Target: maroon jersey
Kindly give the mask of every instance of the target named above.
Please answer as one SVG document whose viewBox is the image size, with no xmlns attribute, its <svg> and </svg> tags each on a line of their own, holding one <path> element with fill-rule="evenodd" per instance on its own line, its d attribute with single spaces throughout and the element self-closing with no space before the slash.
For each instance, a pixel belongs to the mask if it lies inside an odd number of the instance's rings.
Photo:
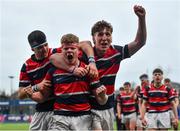
<svg viewBox="0 0 180 131">
<path fill-rule="evenodd" d="M 23 65 L 21 69 L 20 75 L 19 86 L 20 87 L 27 87 L 28 85 L 32 85 L 32 86 L 41 82 L 45 77 L 47 72 L 51 66 L 49 59 L 50 56 L 54 53 L 61 52 L 61 50 L 60 48 L 54 49 L 49 48 L 48 57 L 42 60 L 38 60 L 36 59 L 34 54 L 27 60 L 26 61 Z M 52 99 L 53 100 L 49 100 L 43 103 L 38 103 L 36 106 L 36 110 L 39 111 L 49 111 L 53 110 L 53 104 L 54 100 Z"/>
<path fill-rule="evenodd" d="M 95 57 L 96 65 L 99 72 L 99 76 L 101 84 L 102 84 L 106 87 L 107 91 L 108 99 L 107 103 L 104 105 L 99 105 L 92 94 L 90 98 L 90 102 L 91 104 L 93 109 L 99 110 L 103 110 L 113 108 L 115 103 L 114 102 L 114 88 L 116 76 L 120 66 L 120 62 L 124 59 L 129 57 L 128 45 L 127 45 L 123 47 L 119 46 L 112 46 L 108 49 L 103 57 L 98 57 L 96 51 L 94 47 Z"/>
<path fill-rule="evenodd" d="M 149 107 L 148 112 L 151 113 L 155 113 L 164 112 L 169 110 L 171 106 L 170 105 L 170 101 L 171 101 L 176 97 L 173 94 L 173 90 L 168 87 L 164 85 L 161 86 L 157 88 L 152 84 L 149 86 L 151 87 L 144 90 L 143 99 L 144 99 L 149 103 Z"/>
<path fill-rule="evenodd" d="M 93 79 L 93 80 L 86 76 L 82 77 L 78 77 L 74 75 L 73 74 L 61 69 L 57 69 L 56 67 L 52 67 L 48 72 L 46 76 L 46 79 L 52 81 L 52 89 L 56 98 L 55 100 L 54 109 L 54 113 L 58 115 L 64 115 L 69 116 L 80 115 L 89 114 L 90 112 L 91 107 L 89 103 L 89 97 L 90 91 L 91 91 L 101 86 L 99 80 L 97 79 Z M 79 66 L 85 68 L 85 64 L 81 62 Z"/>
<path fill-rule="evenodd" d="M 121 110 L 124 115 L 126 115 L 136 112 L 136 106 L 135 108 L 136 100 L 134 98 L 134 96 L 133 98 L 130 91 L 130 93 L 122 92 L 117 98 L 117 102 L 119 102 L 121 106 Z"/>
</svg>

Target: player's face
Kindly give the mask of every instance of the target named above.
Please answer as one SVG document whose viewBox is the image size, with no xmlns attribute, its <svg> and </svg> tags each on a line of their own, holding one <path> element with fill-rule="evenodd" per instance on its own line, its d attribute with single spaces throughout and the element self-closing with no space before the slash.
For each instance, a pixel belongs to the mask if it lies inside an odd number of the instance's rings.
<svg viewBox="0 0 180 131">
<path fill-rule="evenodd" d="M 31 49 L 34 51 L 35 55 L 37 58 L 37 59 L 41 60 L 47 57 L 48 56 L 48 52 L 49 48 L 47 43 L 43 45 L 36 48 Z"/>
<path fill-rule="evenodd" d="M 124 85 L 124 89 L 125 91 L 129 91 L 130 89 L 130 85 Z"/>
<path fill-rule="evenodd" d="M 105 28 L 105 29 L 99 32 L 96 32 L 94 36 L 93 35 L 93 40 L 96 48 L 97 50 L 98 51 L 99 51 L 104 54 L 109 47 L 110 47 L 112 40 L 112 35 L 111 31 L 110 31 Z"/>
<path fill-rule="evenodd" d="M 149 84 L 149 80 L 147 79 L 141 79 L 141 85 L 145 84 Z"/>
<path fill-rule="evenodd" d="M 123 93 L 124 91 L 124 89 L 120 89 L 119 92 L 119 93 Z"/>
<path fill-rule="evenodd" d="M 161 83 L 161 82 L 163 78 L 163 74 L 159 73 L 154 73 L 153 76 L 154 83 Z"/>
<path fill-rule="evenodd" d="M 164 81 L 164 85 L 168 86 L 169 84 L 170 86 L 170 82 L 168 82 Z"/>
<path fill-rule="evenodd" d="M 76 61 L 78 58 L 78 47 L 77 43 L 70 43 L 66 44 L 62 44 L 62 53 L 66 62 L 69 64 L 73 64 L 75 61 L 76 63 Z"/>
</svg>

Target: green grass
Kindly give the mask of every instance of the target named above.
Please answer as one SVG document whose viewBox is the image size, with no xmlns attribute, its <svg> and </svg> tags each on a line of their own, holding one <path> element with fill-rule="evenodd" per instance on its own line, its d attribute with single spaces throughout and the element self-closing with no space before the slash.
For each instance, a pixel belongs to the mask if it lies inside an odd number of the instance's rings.
<svg viewBox="0 0 180 131">
<path fill-rule="evenodd" d="M 28 130 L 29 128 L 29 123 L 0 123 L 0 130 L 18 130 L 16 131 Z"/>
<path fill-rule="evenodd" d="M 29 123 L 0 123 L 0 131 L 5 130 L 10 130 L 23 131 L 23 130 L 28 131 L 29 127 Z M 117 130 L 116 125 L 116 123 L 114 123 L 114 130 Z M 180 123 L 179 121 L 179 125 L 178 129 L 180 129 Z"/>
<path fill-rule="evenodd" d="M 114 125 L 114 130 L 116 131 L 117 130 L 117 126 L 115 121 L 114 123 L 113 127 Z M 179 120 L 178 129 L 179 131 L 180 129 L 180 122 Z M 169 131 L 173 130 L 171 129 L 169 129 Z"/>
</svg>

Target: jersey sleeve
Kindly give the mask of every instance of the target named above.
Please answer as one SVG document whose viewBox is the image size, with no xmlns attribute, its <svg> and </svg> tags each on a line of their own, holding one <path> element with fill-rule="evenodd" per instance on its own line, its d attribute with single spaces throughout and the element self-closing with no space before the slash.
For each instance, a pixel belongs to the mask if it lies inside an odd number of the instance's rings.
<svg viewBox="0 0 180 131">
<path fill-rule="evenodd" d="M 20 88 L 29 86 L 31 84 L 31 80 L 29 78 L 27 74 L 26 65 L 25 63 L 24 63 L 21 69 L 19 79 L 19 86 Z"/>
<path fill-rule="evenodd" d="M 140 86 L 137 87 L 138 89 L 136 94 L 138 98 L 142 98 L 142 93 L 141 95 L 142 92 L 140 88 Z"/>
<path fill-rule="evenodd" d="M 175 99 L 175 95 L 173 89 L 173 88 L 166 87 L 168 91 L 168 99 L 171 101 Z"/>
<path fill-rule="evenodd" d="M 49 80 L 49 81 L 53 82 L 52 77 L 53 79 L 53 74 L 55 70 L 55 67 L 53 65 L 48 71 L 46 74 L 45 79 L 45 80 Z"/>
<path fill-rule="evenodd" d="M 86 54 L 84 54 L 86 53 L 80 50 L 79 53 L 78 57 L 80 61 L 84 62 L 86 64 L 90 64 L 88 62 L 88 58 Z"/>
<path fill-rule="evenodd" d="M 94 90 L 101 86 L 102 86 L 102 85 L 99 80 L 99 78 L 93 78 L 95 79 L 90 79 L 90 90 Z"/>
<path fill-rule="evenodd" d="M 118 102 L 116 103 L 121 103 L 121 95 L 119 95 L 121 94 L 117 95 L 116 101 Z"/>
<path fill-rule="evenodd" d="M 62 51 L 62 49 L 60 48 L 56 48 L 52 49 L 52 54 L 59 53 L 63 52 Z"/>
<path fill-rule="evenodd" d="M 122 54 L 122 60 L 128 58 L 130 58 L 129 52 L 128 45 L 122 46 L 114 45 L 114 48 L 119 52 Z"/>
<path fill-rule="evenodd" d="M 177 99 L 179 95 L 179 94 L 177 90 L 175 89 L 174 93 L 175 92 L 174 94 Z"/>
<path fill-rule="evenodd" d="M 149 88 L 151 87 L 146 86 L 144 87 L 142 87 L 142 96 L 143 100 L 147 100 L 146 101 L 148 100 L 148 96 Z"/>
</svg>

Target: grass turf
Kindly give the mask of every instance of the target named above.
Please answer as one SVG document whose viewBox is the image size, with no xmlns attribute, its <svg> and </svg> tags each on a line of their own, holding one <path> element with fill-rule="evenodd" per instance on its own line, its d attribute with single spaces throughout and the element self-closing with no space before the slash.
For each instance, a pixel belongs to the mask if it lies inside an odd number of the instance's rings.
<svg viewBox="0 0 180 131">
<path fill-rule="evenodd" d="M 0 130 L 18 130 L 16 131 L 28 130 L 29 128 L 29 123 L 0 123 Z"/>
<path fill-rule="evenodd" d="M 21 131 L 26 130 L 27 131 L 29 128 L 29 123 L 0 123 L 0 131 L 3 130 L 14 130 Z M 114 123 L 114 130 L 117 130 L 116 125 L 116 123 Z M 178 130 L 180 130 L 180 121 L 179 124 Z"/>
</svg>

